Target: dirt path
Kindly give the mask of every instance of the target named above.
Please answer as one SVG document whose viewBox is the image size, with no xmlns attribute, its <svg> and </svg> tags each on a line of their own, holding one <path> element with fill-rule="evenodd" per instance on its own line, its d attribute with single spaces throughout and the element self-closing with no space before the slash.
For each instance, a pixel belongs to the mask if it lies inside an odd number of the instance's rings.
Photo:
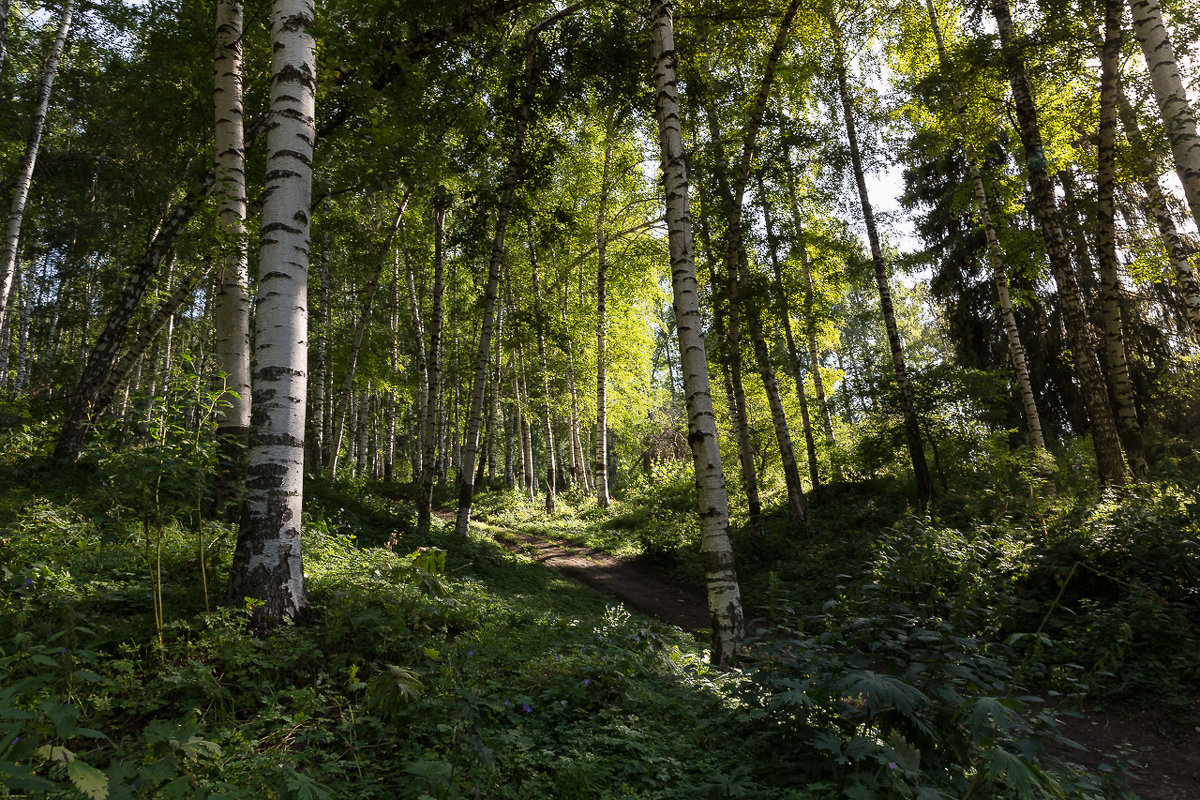
<svg viewBox="0 0 1200 800">
<path fill-rule="evenodd" d="M 1086 747 L 1084 751 L 1065 748 L 1055 749 L 1056 755 L 1095 771 L 1113 768 L 1128 770 L 1128 787 L 1142 800 L 1200 800 L 1200 699 L 1193 699 L 1189 710 L 1144 709 L 1128 706 L 1105 710 L 1085 710 L 1081 716 L 1061 715 L 1061 730 L 1067 738 Z M 709 626 L 704 593 L 700 587 L 684 585 L 671 576 L 630 559 L 559 541 L 552 541 L 519 532 L 486 526 L 487 532 L 508 549 L 529 555 L 535 560 L 617 599 L 642 612 L 707 639 Z"/>
<path fill-rule="evenodd" d="M 512 530 L 491 528 L 487 531 L 500 543 L 513 551 L 529 555 L 536 561 L 618 599 L 641 612 L 704 638 L 708 637 L 709 625 L 706 598 L 701 588 L 685 585 L 665 573 L 640 564 L 631 559 L 618 557 L 593 549 L 563 542 L 546 540 Z"/>
</svg>

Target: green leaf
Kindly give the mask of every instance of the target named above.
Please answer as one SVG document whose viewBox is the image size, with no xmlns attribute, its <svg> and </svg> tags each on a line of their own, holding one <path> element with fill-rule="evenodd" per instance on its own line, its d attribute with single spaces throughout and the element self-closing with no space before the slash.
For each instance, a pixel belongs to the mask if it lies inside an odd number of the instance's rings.
<svg viewBox="0 0 1200 800">
<path fill-rule="evenodd" d="M 77 789 L 91 800 L 105 800 L 108 796 L 108 778 L 104 773 L 76 758 L 67 765 L 68 774 L 72 782 Z"/>
<path fill-rule="evenodd" d="M 40 708 L 49 716 L 55 727 L 55 734 L 62 739 L 67 739 L 76 735 L 77 723 L 80 713 L 79 709 L 75 706 L 55 703 L 46 701 L 40 704 Z"/>
<path fill-rule="evenodd" d="M 0 775 L 4 775 L 3 785 L 11 789 L 35 792 L 48 792 L 57 788 L 55 784 L 43 778 L 36 776 L 26 767 L 6 762 L 0 760 Z"/>
</svg>

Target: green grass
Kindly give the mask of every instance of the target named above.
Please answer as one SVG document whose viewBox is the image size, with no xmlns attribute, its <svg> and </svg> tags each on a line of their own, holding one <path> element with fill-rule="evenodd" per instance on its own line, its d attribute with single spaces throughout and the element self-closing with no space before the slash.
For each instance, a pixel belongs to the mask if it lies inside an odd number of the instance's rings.
<svg viewBox="0 0 1200 800">
<path fill-rule="evenodd" d="M 941 514 L 913 515 L 900 488 L 884 481 L 834 488 L 806 526 L 795 527 L 773 511 L 761 539 L 734 528 L 747 606 L 770 621 L 734 671 L 715 671 L 690 636 L 634 614 L 486 538 L 457 539 L 444 525 L 418 531 L 405 485 L 313 482 L 307 488 L 303 551 L 311 611 L 262 638 L 249 632 L 247 611 L 222 603 L 235 531 L 195 513 L 201 451 L 167 447 L 96 453 L 71 475 L 48 467 L 38 435 L 25 432 L 0 465 L 0 796 L 94 797 L 789 798 L 797 800 L 928 797 L 1119 797 L 1120 774 L 1091 777 L 1047 756 L 1042 745 L 1056 737 L 1053 720 L 1020 694 L 1026 684 L 1073 692 L 1188 685 L 1197 667 L 1180 656 L 1197 640 L 1196 494 L 1182 483 L 1141 487 L 1118 497 L 1061 496 L 1040 507 L 982 494 Z M 565 495 L 555 516 L 507 491 L 481 494 L 478 517 L 504 527 L 646 558 L 688 577 L 699 574 L 690 484 L 675 472 L 634 485 L 606 512 L 585 497 Z M 165 504 L 151 509 L 136 470 L 148 468 Z M 154 624 L 152 575 L 161 576 L 162 630 Z M 1060 596 L 1063 575 L 1081 563 Z"/>
</svg>

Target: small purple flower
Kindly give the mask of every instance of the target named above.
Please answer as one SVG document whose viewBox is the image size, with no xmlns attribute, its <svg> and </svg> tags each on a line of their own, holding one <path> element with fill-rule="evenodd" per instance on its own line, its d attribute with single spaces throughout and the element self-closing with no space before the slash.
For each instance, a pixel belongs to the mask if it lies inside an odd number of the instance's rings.
<svg viewBox="0 0 1200 800">
<path fill-rule="evenodd" d="M 474 656 L 474 650 L 469 648 L 466 654 L 468 658 L 470 658 Z"/>
<path fill-rule="evenodd" d="M 34 581 L 32 577 L 27 577 L 24 582 L 23 586 L 27 588 L 28 587 L 32 585 Z"/>
<path fill-rule="evenodd" d="M 525 713 L 532 713 L 532 707 L 527 703 L 523 703 L 521 706 L 521 710 Z"/>
<path fill-rule="evenodd" d="M 888 764 L 888 768 L 891 770 L 895 770 L 899 768 L 897 763 L 894 761 L 889 761 Z"/>
<path fill-rule="evenodd" d="M 582 682 L 585 687 L 590 686 L 590 679 L 586 678 L 584 678 Z"/>
<path fill-rule="evenodd" d="M 13 738 L 10 744 L 10 745 L 14 745 L 19 741 L 21 737 L 18 735 Z"/>
<path fill-rule="evenodd" d="M 505 699 L 504 701 L 504 705 L 507 707 L 511 706 L 511 703 L 509 699 Z"/>
<path fill-rule="evenodd" d="M 68 652 L 68 648 L 64 647 L 59 650 L 60 654 L 64 654 Z"/>
</svg>

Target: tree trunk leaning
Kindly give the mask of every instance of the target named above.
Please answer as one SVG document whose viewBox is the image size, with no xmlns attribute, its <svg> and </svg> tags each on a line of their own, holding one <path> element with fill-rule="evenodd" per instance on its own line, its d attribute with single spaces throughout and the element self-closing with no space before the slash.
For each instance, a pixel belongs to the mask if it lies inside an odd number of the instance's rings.
<svg viewBox="0 0 1200 800">
<path fill-rule="evenodd" d="M 1072 349 L 1072 360 L 1091 426 L 1100 479 L 1120 486 L 1126 479 L 1122 449 L 1105 386 L 1094 352 L 1095 348 L 1080 297 L 1079 289 L 1059 223 L 1053 188 L 1049 176 L 1036 107 L 1029 89 L 1023 62 L 1014 42 L 1015 34 L 1006 0 L 992 0 L 992 6 L 1007 64 L 1020 135 L 1025 153 L 1028 179 L 1035 213 L 1058 289 L 1058 296 Z"/>
<path fill-rule="evenodd" d="M 50 95 L 61 55 L 72 24 L 73 10 L 73 0 L 66 0 L 63 6 L 59 27 L 49 53 L 44 63 L 39 87 L 38 96 L 21 164 L 16 177 L 16 185 L 10 207 L 4 239 L 0 247 L 0 327 L 4 326 L 7 320 L 9 301 L 13 285 L 19 249 L 20 232 L 49 105 Z"/>
<path fill-rule="evenodd" d="M 688 204 L 688 185 L 677 84 L 677 57 L 673 35 L 672 9 L 668 0 L 650 0 L 650 16 L 656 92 L 656 117 L 658 126 L 672 278 L 672 288 L 688 413 L 689 443 L 692 449 L 709 611 L 712 627 L 712 662 L 722 665 L 729 664 L 744 634 L 744 616 L 729 533 L 728 505 L 710 390 L 694 260 L 694 248 Z"/>
<path fill-rule="evenodd" d="M 837 62 L 835 66 L 840 100 L 842 107 L 854 174 L 864 218 L 887 335 L 902 409 L 906 439 L 914 472 L 918 497 L 924 504 L 933 498 L 933 487 L 921 437 L 913 393 L 896 321 L 887 270 L 880 244 L 872 207 L 869 199 L 858 141 L 852 101 L 849 90 L 841 33 L 835 18 L 831 14 L 829 21 L 837 41 Z"/>
<path fill-rule="evenodd" d="M 1177 173 L 1183 186 L 1186 199 L 1195 222 L 1200 228 L 1200 137 L 1197 133 L 1196 118 L 1182 82 L 1174 48 L 1167 32 L 1158 0 L 1129 0 L 1135 34 L 1141 46 L 1149 72 L 1152 86 L 1171 148 Z"/>
</svg>

